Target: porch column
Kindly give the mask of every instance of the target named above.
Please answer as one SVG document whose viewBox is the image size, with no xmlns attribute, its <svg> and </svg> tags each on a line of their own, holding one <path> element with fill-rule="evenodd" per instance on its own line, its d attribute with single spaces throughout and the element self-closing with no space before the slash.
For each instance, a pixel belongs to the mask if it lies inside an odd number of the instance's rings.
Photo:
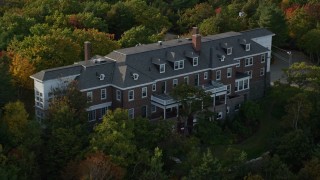
<svg viewBox="0 0 320 180">
<path fill-rule="evenodd" d="M 180 116 L 179 115 L 179 103 L 177 106 L 177 113 L 176 117 Z"/>
<path fill-rule="evenodd" d="M 227 101 L 226 102 L 227 94 L 225 94 L 225 105 Z"/>
<path fill-rule="evenodd" d="M 163 117 L 165 117 L 162 119 L 166 119 L 166 107 L 164 107 Z"/>
</svg>

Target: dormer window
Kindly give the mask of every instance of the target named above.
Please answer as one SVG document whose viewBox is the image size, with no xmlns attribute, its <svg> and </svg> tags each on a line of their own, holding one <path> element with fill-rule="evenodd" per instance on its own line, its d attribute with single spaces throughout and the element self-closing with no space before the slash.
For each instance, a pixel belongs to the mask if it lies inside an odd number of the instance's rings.
<svg viewBox="0 0 320 180">
<path fill-rule="evenodd" d="M 246 49 L 244 50 L 249 51 L 250 51 L 250 44 L 246 44 Z"/>
<path fill-rule="evenodd" d="M 104 80 L 105 76 L 104 74 L 100 74 L 99 79 L 100 80 Z"/>
<path fill-rule="evenodd" d="M 164 73 L 165 71 L 165 64 L 160 64 L 160 70 L 159 68 L 160 73 Z"/>
<path fill-rule="evenodd" d="M 231 55 L 232 53 L 232 48 L 230 47 L 231 48 L 227 48 L 227 55 Z"/>
<path fill-rule="evenodd" d="M 193 60 L 193 66 L 197 66 L 198 64 L 198 57 L 194 57 Z"/>
<path fill-rule="evenodd" d="M 178 60 L 180 61 L 175 61 L 174 64 L 174 70 L 177 70 L 185 68 L 184 67 L 184 60 Z"/>
<path fill-rule="evenodd" d="M 219 59 L 221 62 L 225 61 L 225 55 L 221 55 L 223 56 L 219 57 Z"/>
<path fill-rule="evenodd" d="M 139 74 L 135 73 L 134 74 L 133 72 L 132 77 L 134 80 L 138 80 L 139 76 Z"/>
</svg>

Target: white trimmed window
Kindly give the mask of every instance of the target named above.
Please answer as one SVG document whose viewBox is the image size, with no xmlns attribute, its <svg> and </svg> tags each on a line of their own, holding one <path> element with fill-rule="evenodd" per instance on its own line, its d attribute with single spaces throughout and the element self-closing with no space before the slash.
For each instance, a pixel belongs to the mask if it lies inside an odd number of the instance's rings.
<svg viewBox="0 0 320 180">
<path fill-rule="evenodd" d="M 90 122 L 91 121 L 95 121 L 96 119 L 96 110 L 91 110 L 93 111 L 88 111 L 88 121 Z"/>
<path fill-rule="evenodd" d="M 232 48 L 227 48 L 227 55 L 231 55 L 232 53 Z"/>
<path fill-rule="evenodd" d="M 208 79 L 208 72 L 204 72 L 204 78 L 205 80 Z"/>
<path fill-rule="evenodd" d="M 87 92 L 87 102 L 92 102 L 93 98 L 92 91 L 88 91 L 90 92 Z"/>
<path fill-rule="evenodd" d="M 107 98 L 106 89 L 101 89 L 101 100 L 105 100 Z"/>
<path fill-rule="evenodd" d="M 245 73 L 250 76 L 250 80 L 252 77 L 253 71 L 251 69 L 250 71 L 246 71 Z"/>
<path fill-rule="evenodd" d="M 216 80 L 221 80 L 221 70 L 217 70 L 216 73 Z"/>
<path fill-rule="evenodd" d="M 245 66 L 252 66 L 253 64 L 253 57 L 248 57 L 250 58 L 245 58 Z"/>
<path fill-rule="evenodd" d="M 128 100 L 130 101 L 134 100 L 134 90 L 129 90 L 128 93 Z"/>
<path fill-rule="evenodd" d="M 121 91 L 120 90 L 116 90 L 116 99 L 119 101 L 121 101 Z"/>
<path fill-rule="evenodd" d="M 262 55 L 261 56 L 261 63 L 265 63 L 265 54 L 264 54 Z"/>
<path fill-rule="evenodd" d="M 189 78 L 190 77 L 186 76 L 184 78 L 184 83 L 188 85 L 189 83 Z"/>
<path fill-rule="evenodd" d="M 42 109 L 44 108 L 43 99 L 43 94 L 36 90 L 35 93 L 35 98 L 36 106 Z"/>
<path fill-rule="evenodd" d="M 263 67 L 264 68 L 260 68 L 260 76 L 264 76 L 265 72 L 265 68 Z"/>
<path fill-rule="evenodd" d="M 231 92 L 231 84 L 228 84 L 227 87 L 227 94 L 229 95 Z"/>
<path fill-rule="evenodd" d="M 173 87 L 176 87 L 178 84 L 178 79 L 173 79 Z"/>
<path fill-rule="evenodd" d="M 155 105 L 151 105 L 151 112 L 153 113 L 157 111 L 157 107 Z"/>
<path fill-rule="evenodd" d="M 235 90 L 236 92 L 244 90 L 249 89 L 249 79 L 244 79 L 240 80 L 237 80 L 235 83 Z"/>
<path fill-rule="evenodd" d="M 232 77 L 232 68 L 227 68 L 227 78 L 228 78 Z"/>
<path fill-rule="evenodd" d="M 160 73 L 165 73 L 165 64 L 160 64 Z"/>
<path fill-rule="evenodd" d="M 193 60 L 193 66 L 198 66 L 198 57 L 194 57 Z"/>
<path fill-rule="evenodd" d="M 246 51 L 250 51 L 250 44 L 246 44 Z"/>
<path fill-rule="evenodd" d="M 152 84 L 152 91 L 156 91 L 156 84 Z"/>
<path fill-rule="evenodd" d="M 236 60 L 238 61 L 236 65 L 236 67 L 240 67 L 240 60 Z"/>
<path fill-rule="evenodd" d="M 174 70 L 177 70 L 185 68 L 184 67 L 184 60 L 179 60 L 181 61 L 175 61 L 174 64 Z"/>
<path fill-rule="evenodd" d="M 142 98 L 148 97 L 147 96 L 147 87 L 142 87 Z"/>
<path fill-rule="evenodd" d="M 128 109 L 128 117 L 131 119 L 135 118 L 134 117 L 134 108 L 130 108 L 132 109 Z"/>
<path fill-rule="evenodd" d="M 104 107 L 102 108 L 101 109 L 101 120 L 106 113 L 107 113 L 108 107 Z"/>
</svg>

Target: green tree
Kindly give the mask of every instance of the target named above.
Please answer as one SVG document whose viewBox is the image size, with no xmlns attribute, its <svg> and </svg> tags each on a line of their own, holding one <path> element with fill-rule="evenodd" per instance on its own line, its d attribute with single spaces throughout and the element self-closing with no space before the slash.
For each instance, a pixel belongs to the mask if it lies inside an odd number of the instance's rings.
<svg viewBox="0 0 320 180">
<path fill-rule="evenodd" d="M 225 29 L 224 24 L 225 26 L 224 21 L 220 14 L 218 14 L 216 15 L 204 20 L 203 22 L 199 24 L 199 29 L 201 34 L 205 36 L 208 35 L 212 35 L 217 34 L 221 32 Z"/>
<path fill-rule="evenodd" d="M 28 116 L 29 116 L 24 107 L 23 103 L 19 101 L 14 102 L 6 104 L 4 108 L 4 114 L 2 120 L 2 122 L 6 127 L 9 136 L 10 135 L 16 144 L 23 141 L 24 134 L 28 121 Z"/>
<path fill-rule="evenodd" d="M 289 123 L 293 129 L 297 130 L 298 128 L 298 123 L 300 124 L 302 123 L 303 125 L 307 121 L 309 120 L 310 114 L 312 110 L 312 105 L 310 101 L 309 101 L 307 97 L 304 93 L 301 93 L 297 94 L 288 100 L 288 104 L 285 107 L 287 114 L 282 118 L 286 121 L 289 122 Z"/>
<path fill-rule="evenodd" d="M 182 108 L 179 112 L 179 117 L 181 121 L 185 124 L 185 127 L 188 127 L 189 131 L 192 129 L 193 123 L 193 119 L 196 112 L 200 111 L 210 106 L 211 99 L 208 93 L 207 93 L 202 89 L 192 86 L 184 84 L 180 84 L 176 87 L 175 87 L 171 93 L 174 99 L 181 103 L 182 107 Z"/>
<path fill-rule="evenodd" d="M 143 26 L 137 26 L 139 27 L 134 27 L 124 33 L 119 41 L 123 48 L 124 47 L 130 47 L 141 44 L 146 44 L 150 43 L 155 42 L 161 39 L 162 35 L 152 34 L 152 32 Z"/>
<path fill-rule="evenodd" d="M 320 162 L 318 158 L 317 157 L 313 157 L 312 159 L 304 163 L 304 167 L 301 169 L 300 170 L 298 175 L 299 177 L 299 179 L 306 179 L 304 180 L 313 179 L 319 179 L 320 177 Z"/>
<path fill-rule="evenodd" d="M 13 85 L 12 81 L 12 77 L 9 70 L 10 68 L 10 61 L 8 57 L 3 53 L 5 52 L 0 52 L 1 55 L 2 53 L 2 58 L 0 54 L 0 80 L 1 84 L 0 89 L 0 107 L 2 107 L 7 103 L 10 101 L 13 101 L 16 97 L 16 89 Z"/>
<path fill-rule="evenodd" d="M 221 178 L 221 174 L 222 168 L 221 164 L 218 159 L 214 158 L 210 150 L 208 148 L 207 152 L 203 153 L 202 159 L 199 165 L 195 165 L 191 170 L 188 179 L 199 179 L 203 180 L 208 179 L 219 179 Z"/>
<path fill-rule="evenodd" d="M 274 45 L 282 45 L 287 40 L 288 32 L 288 31 L 284 15 L 280 8 L 275 5 L 276 4 L 270 3 L 261 3 L 257 11 L 259 17 L 257 22 L 260 27 L 264 27 L 277 34 L 274 38 Z"/>
<path fill-rule="evenodd" d="M 271 158 L 272 157 L 267 157 L 266 161 L 264 165 L 264 171 L 263 169 L 264 175 L 264 177 L 267 179 L 292 179 L 294 178 L 294 174 L 290 171 L 288 167 L 285 163 L 281 161 L 280 157 L 276 154 Z"/>
<path fill-rule="evenodd" d="M 317 63 L 319 66 L 320 62 L 320 42 L 316 40 L 319 38 L 320 38 L 320 29 L 312 29 L 302 36 L 301 40 L 298 42 L 298 46 L 305 50 L 310 56 L 310 59 Z"/>
<path fill-rule="evenodd" d="M 113 162 L 116 164 L 126 168 L 129 164 L 133 163 L 135 154 L 137 151 L 136 145 L 135 145 L 133 140 L 134 138 L 134 134 L 133 132 L 134 128 L 133 121 L 128 119 L 128 115 L 126 110 L 117 109 L 114 111 L 108 111 L 107 115 L 103 119 L 102 123 L 99 124 L 94 128 L 94 132 L 91 139 L 91 148 L 95 151 L 101 151 L 110 156 Z"/>
<path fill-rule="evenodd" d="M 301 40 L 299 39 L 310 30 L 312 29 L 312 23 L 310 18 L 305 11 L 304 8 L 300 8 L 296 10 L 295 10 L 292 15 L 288 20 L 288 28 L 290 37 L 291 37 L 297 40 Z"/>
<path fill-rule="evenodd" d="M 140 179 L 153 180 L 163 180 L 168 179 L 168 178 L 163 169 L 164 164 L 162 161 L 162 150 L 157 147 L 156 147 L 154 151 L 154 154 L 149 161 L 148 165 L 148 169 L 144 171 Z"/>
</svg>

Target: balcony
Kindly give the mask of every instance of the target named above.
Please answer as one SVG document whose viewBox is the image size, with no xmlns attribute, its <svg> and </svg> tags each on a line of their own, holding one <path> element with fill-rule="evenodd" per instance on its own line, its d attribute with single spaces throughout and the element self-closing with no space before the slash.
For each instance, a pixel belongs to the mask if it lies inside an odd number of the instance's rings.
<svg viewBox="0 0 320 180">
<path fill-rule="evenodd" d="M 172 105 L 177 103 L 177 101 L 173 99 L 174 98 L 166 94 L 154 94 L 152 95 L 151 96 L 151 101 L 161 105 L 164 106 Z"/>
<path fill-rule="evenodd" d="M 213 94 L 220 94 L 218 95 L 226 94 L 227 90 L 227 86 L 219 82 L 212 81 L 211 84 L 208 84 L 202 85 L 202 89 L 203 89 L 207 92 L 209 92 Z"/>
</svg>

